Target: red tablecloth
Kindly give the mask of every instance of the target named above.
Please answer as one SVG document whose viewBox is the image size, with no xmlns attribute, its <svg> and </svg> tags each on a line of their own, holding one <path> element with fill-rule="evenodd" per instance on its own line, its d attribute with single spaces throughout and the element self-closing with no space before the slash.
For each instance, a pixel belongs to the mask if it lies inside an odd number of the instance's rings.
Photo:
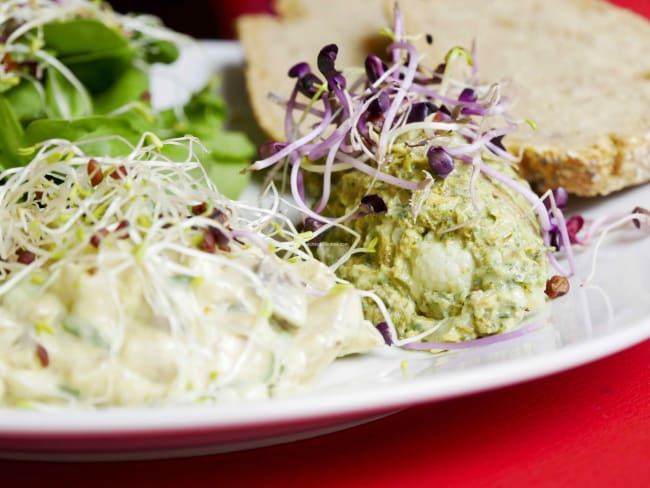
<svg viewBox="0 0 650 488">
<path fill-rule="evenodd" d="M 159 487 L 190 488 L 208 486 L 389 487 L 447 486 L 494 487 L 546 486 L 597 487 L 650 487 L 650 340 L 613 356 L 548 378 L 495 391 L 410 409 L 375 422 L 334 434 L 296 443 L 244 452 L 188 459 L 149 462 L 73 464 L 31 463 L 0 461 L 0 487 L 71 486 L 105 487 Z M 613 2 L 650 16 L 650 1 L 617 0 Z M 220 2 L 230 15 L 245 8 L 246 2 Z"/>
</svg>

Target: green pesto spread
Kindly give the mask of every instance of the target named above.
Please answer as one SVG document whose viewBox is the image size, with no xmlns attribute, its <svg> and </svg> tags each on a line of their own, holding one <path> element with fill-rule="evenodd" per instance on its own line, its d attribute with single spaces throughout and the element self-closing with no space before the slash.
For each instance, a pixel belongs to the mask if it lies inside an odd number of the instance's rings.
<svg viewBox="0 0 650 488">
<path fill-rule="evenodd" d="M 444 179 L 435 179 L 428 192 L 413 192 L 382 183 L 358 171 L 340 172 L 334 181 L 328 213 L 338 216 L 355 210 L 364 194 L 379 194 L 388 207 L 387 213 L 364 216 L 350 221 L 347 226 L 361 235 L 361 246 L 374 247 L 375 252 L 355 254 L 338 269 L 338 275 L 364 290 L 374 291 L 385 303 L 401 338 L 413 337 L 433 329 L 422 341 L 461 341 L 506 331 L 517 327 L 528 314 L 540 308 L 545 300 L 544 290 L 547 274 L 546 251 L 534 213 L 525 199 L 503 185 L 481 174 L 475 179 L 474 190 L 478 210 L 473 207 L 470 191 L 472 165 L 457 161 L 454 171 Z M 407 180 L 422 180 L 428 167 L 424 148 L 411 148 L 398 143 L 383 171 Z M 325 262 L 332 264 L 348 249 L 353 240 L 351 235 L 338 229 L 332 229 L 318 252 Z M 487 163 L 526 186 L 508 163 L 493 158 Z M 364 305 L 367 318 L 375 323 L 385 320 L 377 306 L 369 299 Z"/>
</svg>

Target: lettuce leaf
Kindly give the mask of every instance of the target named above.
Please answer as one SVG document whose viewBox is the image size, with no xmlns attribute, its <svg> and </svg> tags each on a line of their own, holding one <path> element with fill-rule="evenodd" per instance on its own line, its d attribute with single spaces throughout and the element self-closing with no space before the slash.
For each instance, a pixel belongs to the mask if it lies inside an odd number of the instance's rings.
<svg viewBox="0 0 650 488">
<path fill-rule="evenodd" d="M 40 69 L 23 77 L 14 85 L 8 85 L 0 97 L 0 168 L 25 164 L 30 148 L 52 138 L 63 138 L 74 142 L 102 138 L 85 149 L 97 155 L 123 156 L 130 152 L 128 143 L 135 145 L 145 131 L 155 132 L 161 139 L 190 135 L 198 137 L 207 149 L 200 157 L 208 173 L 222 193 L 235 199 L 248 182 L 250 176 L 239 173 L 255 156 L 255 147 L 244 133 L 226 131 L 227 109 L 225 102 L 219 95 L 216 81 L 211 81 L 181 109 L 154 112 L 149 102 L 149 75 L 145 66 L 155 62 L 172 63 L 179 55 L 177 47 L 169 41 L 148 38 L 137 33 L 126 36 L 118 27 L 105 24 L 94 18 L 74 18 L 45 24 L 42 29 L 43 49 L 55 56 L 80 82 L 84 90 L 83 94 L 54 67 L 41 65 Z M 33 65 L 39 60 L 26 57 L 16 67 Z M 184 159 L 188 155 L 179 153 L 173 156 Z M 91 107 L 83 100 L 90 100 Z"/>
</svg>

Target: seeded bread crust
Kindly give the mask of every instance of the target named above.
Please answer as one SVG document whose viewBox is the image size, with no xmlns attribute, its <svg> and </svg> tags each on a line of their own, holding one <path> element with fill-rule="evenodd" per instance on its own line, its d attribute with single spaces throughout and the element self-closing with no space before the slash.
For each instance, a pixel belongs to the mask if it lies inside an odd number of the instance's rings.
<svg viewBox="0 0 650 488">
<path fill-rule="evenodd" d="M 571 193 L 582 196 L 592 196 L 605 195 L 621 189 L 650 181 L 650 134 L 638 137 L 613 134 L 610 137 L 589 147 L 575 151 L 554 147 L 531 146 L 524 143 L 510 145 L 509 149 L 516 153 L 520 147 L 524 150 L 520 168 L 521 173 L 539 192 L 562 185 Z"/>
</svg>

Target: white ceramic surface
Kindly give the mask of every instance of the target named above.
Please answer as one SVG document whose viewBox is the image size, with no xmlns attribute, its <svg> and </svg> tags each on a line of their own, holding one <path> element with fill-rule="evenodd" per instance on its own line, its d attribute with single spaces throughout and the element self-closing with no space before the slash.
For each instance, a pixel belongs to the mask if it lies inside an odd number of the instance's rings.
<svg viewBox="0 0 650 488">
<path fill-rule="evenodd" d="M 367 355 L 343 359 L 334 364 L 311 390 L 290 397 L 240 404 L 159 409 L 115 409 L 96 411 L 52 413 L 0 410 L 0 457 L 63 459 L 127 459 L 165 457 L 244 449 L 303 438 L 347 427 L 414 404 L 442 400 L 533 379 L 598 359 L 650 338 L 650 237 L 631 227 L 608 237 L 599 254 L 596 274 L 589 288 L 580 286 L 591 268 L 592 250 L 578 254 L 578 272 L 569 295 L 552 302 L 548 310 L 549 324 L 524 336 L 489 346 L 434 355 L 383 348 Z M 187 97 L 214 68 L 224 73 L 225 94 L 230 103 L 233 125 L 244 126 L 250 119 L 243 82 L 241 49 L 235 42 L 211 42 L 186 51 L 177 67 L 157 69 L 153 101 L 159 106 L 167 105 L 175 99 Z M 638 204 L 650 209 L 650 184 L 603 199 L 575 202 L 573 208 L 590 217 L 613 211 L 628 211 Z"/>
</svg>

